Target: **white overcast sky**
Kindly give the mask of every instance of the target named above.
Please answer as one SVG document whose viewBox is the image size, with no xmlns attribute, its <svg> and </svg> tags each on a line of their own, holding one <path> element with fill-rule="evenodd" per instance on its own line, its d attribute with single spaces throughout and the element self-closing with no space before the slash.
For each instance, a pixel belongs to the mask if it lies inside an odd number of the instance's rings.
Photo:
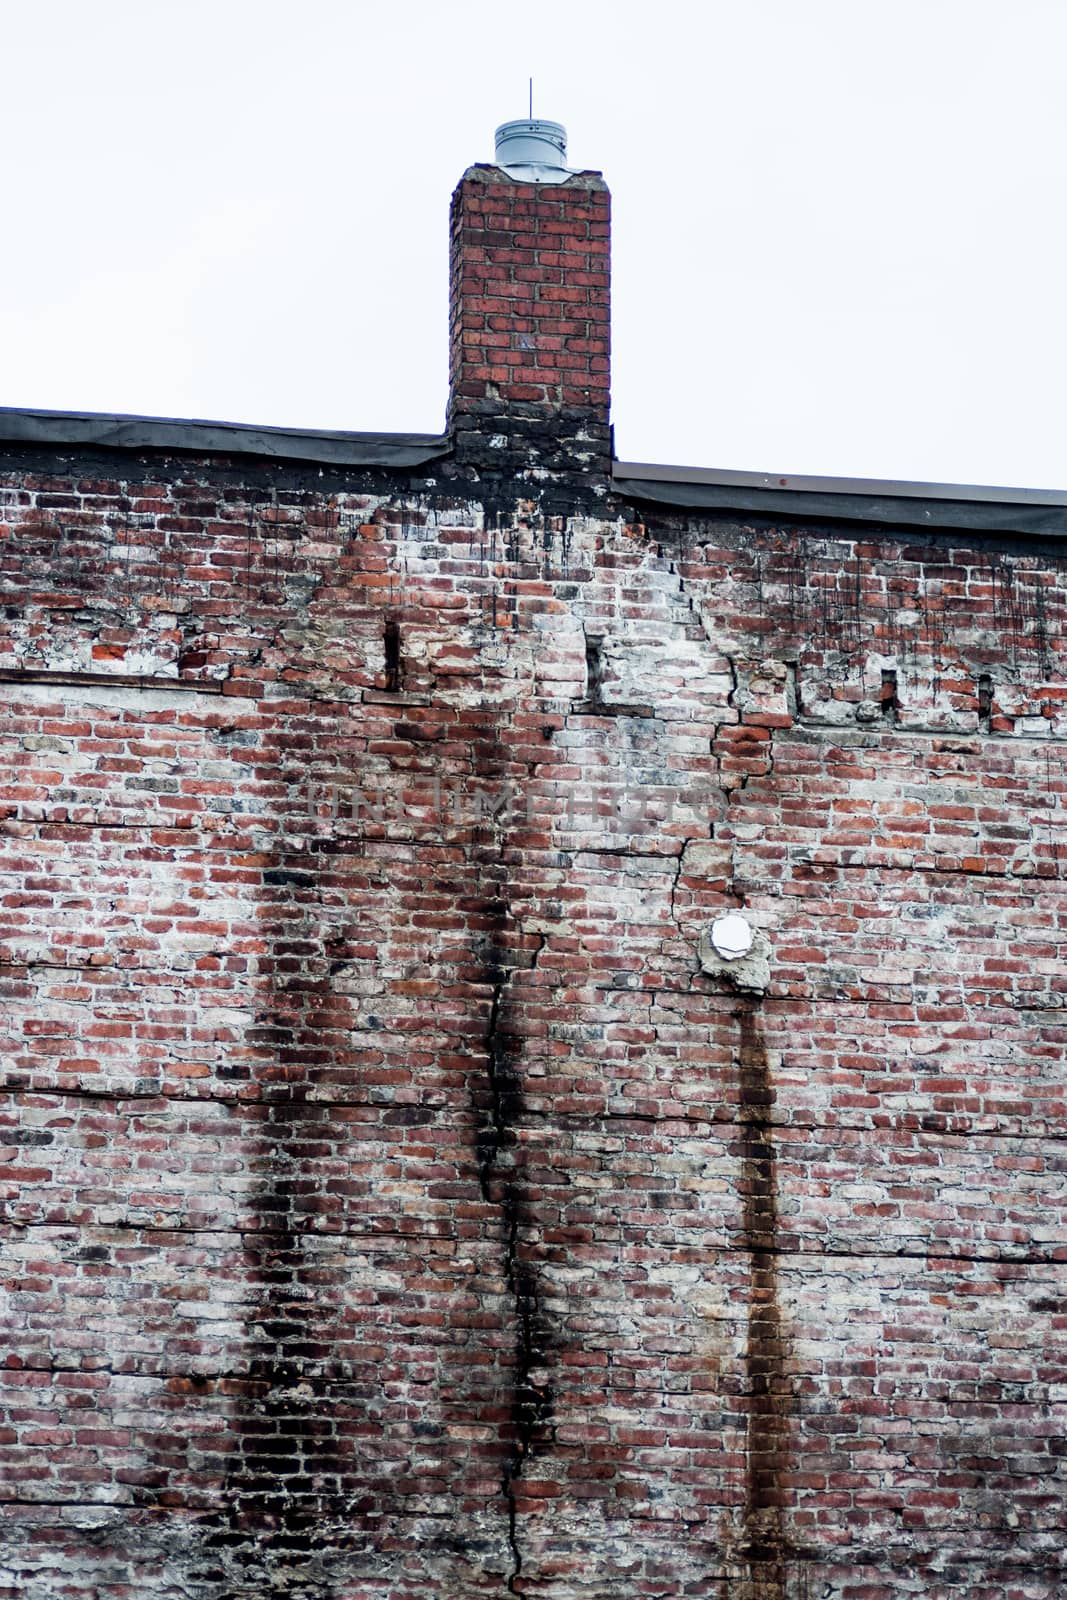
<svg viewBox="0 0 1067 1600">
<path fill-rule="evenodd" d="M 1067 0 L 487 0 L 0 0 L 0 126 L 4 156 L 0 305 L 0 404 L 377 431 L 437 431 L 443 426 L 447 379 L 447 217 L 450 192 L 467 164 L 492 159 L 495 124 L 526 113 L 527 77 L 535 77 L 535 113 L 567 124 L 571 165 L 602 170 L 614 195 L 614 388 L 617 454 L 627 459 L 758 470 L 1067 488 L 1067 170 Z"/>
</svg>

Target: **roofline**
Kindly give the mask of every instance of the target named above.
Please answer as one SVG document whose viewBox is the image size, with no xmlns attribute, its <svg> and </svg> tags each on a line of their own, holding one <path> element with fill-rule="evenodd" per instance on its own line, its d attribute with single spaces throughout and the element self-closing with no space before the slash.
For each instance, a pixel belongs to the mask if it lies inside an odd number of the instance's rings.
<svg viewBox="0 0 1067 1600">
<path fill-rule="evenodd" d="M 615 460 L 611 466 L 615 490 L 631 499 L 691 510 L 711 509 L 822 521 L 831 520 L 974 532 L 1039 534 L 1067 538 L 1067 491 L 744 472 Z M 424 465 L 452 452 L 450 434 L 349 432 L 246 425 L 222 421 L 0 407 L 0 443 L 61 447 L 235 455 L 330 465 L 339 468 L 408 468 Z"/>
<path fill-rule="evenodd" d="M 0 407 L 0 442 L 132 450 L 175 450 L 199 454 L 236 454 L 328 464 L 340 467 L 384 466 L 400 467 L 421 465 L 449 453 L 452 444 L 448 435 L 371 433 L 242 425 L 223 421 L 163 418 L 124 414 L 56 411 Z"/>
<path fill-rule="evenodd" d="M 966 502 L 991 502 L 1067 506 L 1067 491 L 900 480 L 831 477 L 795 474 L 787 475 L 621 461 L 613 461 L 613 477 L 658 482 L 708 484 L 779 491 L 866 494 L 877 497 L 939 499 Z"/>
<path fill-rule="evenodd" d="M 883 480 L 846 479 L 796 475 L 789 476 L 614 461 L 612 470 L 615 490 L 629 499 L 690 510 L 720 510 L 800 520 L 857 522 L 904 528 L 998 534 L 1019 534 L 1067 537 L 1067 492 Z"/>
</svg>

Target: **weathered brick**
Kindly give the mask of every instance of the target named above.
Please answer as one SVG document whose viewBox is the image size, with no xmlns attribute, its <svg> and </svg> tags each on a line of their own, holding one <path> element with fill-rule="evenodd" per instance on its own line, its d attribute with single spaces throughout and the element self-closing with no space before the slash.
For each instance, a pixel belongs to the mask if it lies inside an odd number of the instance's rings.
<svg viewBox="0 0 1067 1600">
<path fill-rule="evenodd" d="M 1051 1600 L 1063 1590 L 1065 980 L 1063 973 L 1067 570 L 1053 547 L 853 529 L 625 505 L 607 476 L 607 194 L 589 174 L 549 192 L 475 167 L 454 208 L 452 454 L 426 467 L 314 472 L 301 463 L 133 450 L 106 468 L 80 447 L 0 456 L 0 733 L 9 752 L 0 787 L 0 1157 L 10 1329 L 0 1391 L 0 1461 L 7 1500 L 0 1593 L 399 1600 L 520 1593 L 555 1600 L 704 1594 L 753 1600 Z M 719 913 L 741 907 L 770 944 L 768 986 L 751 991 L 700 964 L 699 941 Z"/>
</svg>

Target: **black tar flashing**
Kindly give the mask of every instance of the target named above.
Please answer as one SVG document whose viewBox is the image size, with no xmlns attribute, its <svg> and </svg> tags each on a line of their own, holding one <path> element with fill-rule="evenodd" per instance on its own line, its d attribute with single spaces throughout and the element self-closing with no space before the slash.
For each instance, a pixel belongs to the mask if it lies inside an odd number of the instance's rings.
<svg viewBox="0 0 1067 1600">
<path fill-rule="evenodd" d="M 225 422 L 158 418 L 99 413 L 74 413 L 0 408 L 0 441 L 56 447 L 101 447 L 124 450 L 179 451 L 200 454 L 249 455 L 273 459 L 323 463 L 339 467 L 415 467 L 450 453 L 451 441 L 447 435 L 365 433 L 244 426 Z"/>
</svg>

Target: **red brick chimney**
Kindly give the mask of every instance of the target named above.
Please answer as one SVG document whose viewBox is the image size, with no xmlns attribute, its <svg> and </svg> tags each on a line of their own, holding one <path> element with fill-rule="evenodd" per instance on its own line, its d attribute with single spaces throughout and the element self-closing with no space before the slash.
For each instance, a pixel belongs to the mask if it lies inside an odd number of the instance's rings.
<svg viewBox="0 0 1067 1600">
<path fill-rule="evenodd" d="M 472 448 L 489 440 L 529 458 L 560 453 L 569 438 L 586 446 L 575 465 L 591 465 L 610 454 L 609 290 L 610 196 L 601 176 L 592 172 L 570 173 L 563 163 L 565 135 L 557 123 L 506 124 L 497 134 L 498 165 L 474 165 L 464 174 L 453 196 L 451 219 L 450 390 L 449 427 Z"/>
</svg>

